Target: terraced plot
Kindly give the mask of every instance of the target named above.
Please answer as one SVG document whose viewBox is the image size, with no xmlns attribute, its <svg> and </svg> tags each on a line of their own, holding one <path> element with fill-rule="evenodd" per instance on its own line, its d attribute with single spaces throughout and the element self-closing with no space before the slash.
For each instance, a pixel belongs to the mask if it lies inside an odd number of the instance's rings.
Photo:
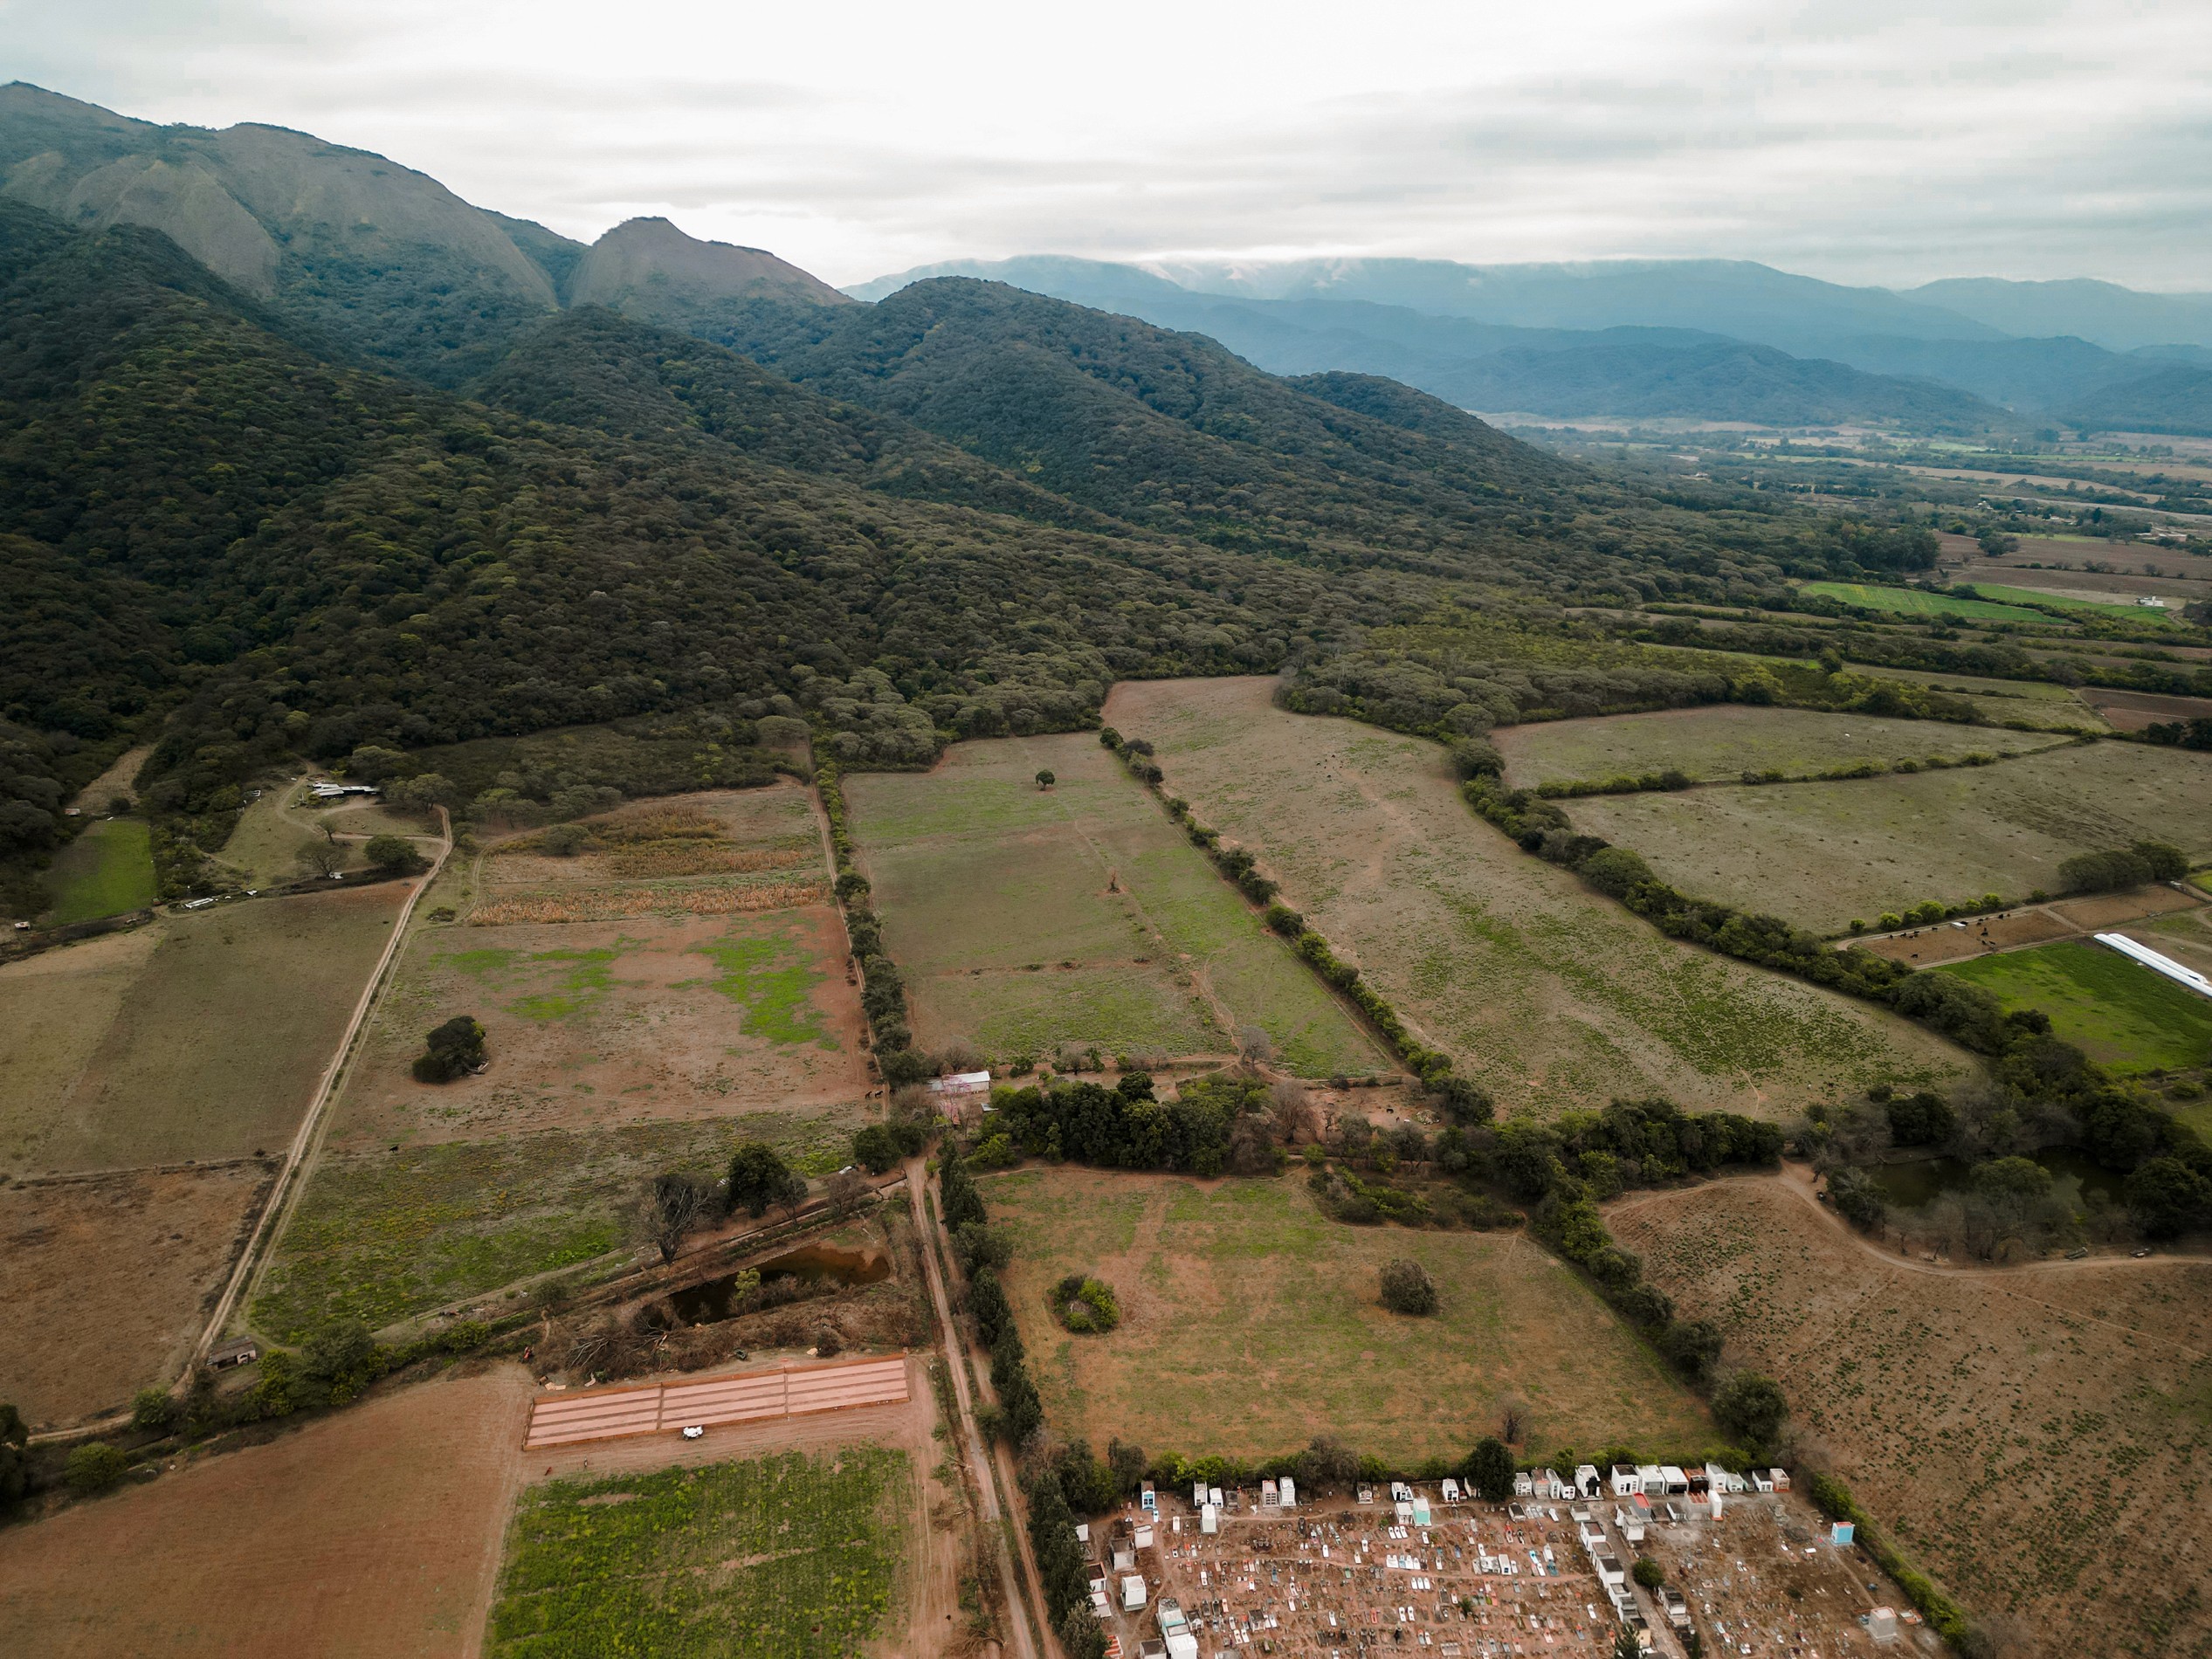
<svg viewBox="0 0 2212 1659">
<path fill-rule="evenodd" d="M 1465 808 L 1436 746 L 1343 720 L 1288 715 L 1271 707 L 1269 680 L 1125 683 L 1109 699 L 1108 721 L 1157 744 L 1169 784 L 1228 838 L 1253 850 L 1297 905 L 1433 1043 L 1453 1054 L 1507 1111 L 1600 1106 L 1616 1097 L 1662 1092 L 1685 1105 L 1784 1117 L 1807 1102 L 1885 1079 L 1947 1079 L 1964 1067 L 1958 1051 L 1906 1022 L 1836 995 L 1671 941 L 1557 868 L 1524 855 Z"/>
<path fill-rule="evenodd" d="M 922 1047 L 965 1036 L 1000 1060 L 1070 1043 L 1113 1053 L 1180 1056 L 1227 1051 L 1239 1026 L 1259 1026 L 1285 1064 L 1306 1076 L 1374 1072 L 1385 1064 L 1378 1048 L 1088 733 L 958 744 L 929 774 L 855 774 L 844 786 L 889 951 L 906 975 Z M 1041 769 L 1058 780 L 1048 791 L 1034 781 Z"/>
<path fill-rule="evenodd" d="M 2068 857 L 2149 838 L 2175 843 L 2197 861 L 2212 853 L 2212 764 L 2188 752 L 2108 741 L 2054 748 L 1997 765 L 1849 781 L 1706 788 L 1677 795 L 1584 798 L 1566 804 L 1575 826 L 1639 851 L 1664 878 L 1685 892 L 1722 898 L 1827 933 L 1932 898 L 1957 903 L 1992 891 L 2017 901 L 2038 888 L 2060 891 L 2059 866 Z"/>
</svg>

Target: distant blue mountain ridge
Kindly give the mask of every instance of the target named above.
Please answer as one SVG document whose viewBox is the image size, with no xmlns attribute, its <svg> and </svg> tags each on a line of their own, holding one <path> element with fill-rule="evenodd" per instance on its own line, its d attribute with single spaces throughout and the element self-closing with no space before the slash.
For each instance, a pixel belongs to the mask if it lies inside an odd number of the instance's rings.
<svg viewBox="0 0 2212 1659">
<path fill-rule="evenodd" d="M 1939 434 L 2022 432 L 2050 425 L 2212 434 L 2212 294 L 2150 294 L 2098 281 L 1945 280 L 1905 292 L 1837 285 L 1740 260 L 1637 260 L 1496 266 L 1395 258 L 1135 265 L 1051 255 L 928 265 L 846 290 L 871 300 L 932 276 L 977 277 L 1215 338 L 1262 368 L 1283 375 L 1338 369 L 1386 375 L 1479 412 L 1550 416 L 1688 417 L 1797 427 L 1863 423 Z"/>
</svg>

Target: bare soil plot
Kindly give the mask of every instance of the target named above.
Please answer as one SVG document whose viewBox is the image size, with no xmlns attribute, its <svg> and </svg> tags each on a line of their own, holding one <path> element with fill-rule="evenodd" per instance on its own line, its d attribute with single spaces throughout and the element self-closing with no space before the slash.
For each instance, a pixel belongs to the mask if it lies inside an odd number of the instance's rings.
<svg viewBox="0 0 2212 1659">
<path fill-rule="evenodd" d="M 138 934 L 90 942 L 11 966 L 0 981 L 0 1000 L 22 989 L 39 1017 L 52 1022 L 51 1036 L 27 1043 L 43 1054 L 33 1087 L 53 1088 L 74 1064 L 68 1090 L 24 1099 L 6 1084 L 16 1159 L 23 1170 L 72 1171 L 254 1155 L 287 1144 L 332 1055 L 406 894 L 403 883 L 369 888 L 240 903 L 163 920 L 148 953 Z M 70 1005 L 52 974 L 91 981 L 83 1006 Z M 136 971 L 116 994 L 123 963 L 135 961 Z"/>
<path fill-rule="evenodd" d="M 256 1161 L 53 1179 L 0 1188 L 0 1302 L 9 1314 L 0 1324 L 0 1390 L 37 1429 L 80 1421 L 125 1408 L 137 1390 L 176 1377 L 274 1175 L 273 1163 Z"/>
<path fill-rule="evenodd" d="M 2035 889 L 2059 890 L 2058 866 L 2069 857 L 2150 838 L 2178 844 L 2195 861 L 2212 852 L 2212 768 L 2198 754 L 2134 744 L 2102 742 L 2065 746 L 1995 766 L 1844 781 L 1707 788 L 1674 795 L 1587 798 L 1567 804 L 1575 826 L 1639 851 L 1663 877 L 1685 891 L 1728 899 L 1827 933 L 1931 898 L 1954 903 L 1993 891 L 2018 901 Z"/>
<path fill-rule="evenodd" d="M 507 1366 L 389 1392 L 264 1444 L 209 1458 L 11 1532 L 0 1556 L 0 1652 L 94 1659 L 123 1653 L 176 1656 L 459 1654 L 476 1651 L 496 1572 L 500 1533 L 519 1477 L 517 1445 L 531 1387 L 520 1366 Z"/>
<path fill-rule="evenodd" d="M 2212 717 L 2212 699 L 2121 692 L 2092 687 L 2084 689 L 2081 695 L 2113 729 L 2128 732 L 2140 731 L 2152 725 Z"/>
<path fill-rule="evenodd" d="M 1957 1051 L 1909 1023 L 1823 991 L 1670 940 L 1559 868 L 1526 856 L 1465 807 L 1437 746 L 1344 720 L 1285 714 L 1271 707 L 1269 679 L 1125 683 L 1115 689 L 1106 711 L 1110 724 L 1156 743 L 1169 786 L 1229 839 L 1254 850 L 1295 906 L 1361 970 L 1427 1041 L 1453 1054 L 1507 1112 L 1602 1106 L 1615 1097 L 1662 1092 L 1688 1105 L 1784 1116 L 1812 1099 L 1885 1079 L 1948 1077 L 1963 1064 Z"/>
<path fill-rule="evenodd" d="M 2025 752 L 2065 740 L 2055 735 L 2018 733 L 1953 724 L 1781 708 L 1719 706 L 1637 714 L 1536 723 L 1500 729 L 1492 737 L 1506 761 L 1506 781 L 1518 788 L 1547 782 L 1597 780 L 1678 769 L 1697 781 L 1736 781 L 1743 773 L 1775 769 L 1795 774 L 1871 761 L 1881 763 L 1938 755 L 1954 758 L 1970 752 Z"/>
<path fill-rule="evenodd" d="M 1527 1405 L 1528 1445 L 1546 1449 L 1630 1444 L 1688 1451 L 1716 1437 L 1699 1403 L 1564 1265 L 1519 1235 L 1349 1228 L 1325 1218 L 1296 1178 L 1214 1182 L 1067 1168 L 1014 1171 L 983 1183 L 994 1219 L 1013 1229 L 1017 1244 L 1006 1283 L 1051 1422 L 1102 1448 L 1115 1435 L 1157 1452 L 1264 1456 L 1297 1449 L 1324 1431 L 1398 1464 L 1463 1456 L 1510 1397 Z M 1123 1322 L 1106 1335 L 1072 1337 L 1048 1313 L 1047 1290 L 1069 1272 L 1095 1273 L 1113 1286 Z M 1433 1318 L 1405 1319 L 1379 1304 L 1378 1276 L 1384 1261 L 1402 1255 L 1422 1262 L 1440 1285 L 1442 1309 Z"/>
<path fill-rule="evenodd" d="M 2212 1610 L 2198 1587 L 2204 1459 L 2212 1453 L 2212 1366 L 2201 1312 L 2212 1291 L 2212 1262 L 2160 1259 L 1951 1273 L 1876 1254 L 1777 1178 L 1755 1178 L 1629 1201 L 1612 1208 L 1611 1229 L 1688 1316 L 1714 1318 L 1729 1336 L 1728 1361 L 1764 1370 L 1781 1381 L 1816 1465 L 1833 1470 L 1932 1573 L 1980 1616 L 2008 1621 L 2013 1651 L 2056 1655 L 2202 1653 L 2212 1642 Z"/>
<path fill-rule="evenodd" d="M 17 1170 L 45 1138 L 164 935 L 159 922 L 133 931 L 112 933 L 0 966 L 0 1167 Z"/>
<path fill-rule="evenodd" d="M 1971 920 L 1964 929 L 1942 922 L 1874 940 L 1864 947 L 1892 960 L 1918 966 L 1928 966 L 1974 958 L 1988 953 L 2069 937 L 2076 931 L 2043 905 Z"/>
<path fill-rule="evenodd" d="M 2142 918 L 2183 911 L 2202 911 L 2208 908 L 2201 898 L 2162 885 L 2110 894 L 2102 894 L 2057 902 L 2048 907 L 2057 916 L 2085 931 L 2102 930 Z"/>
<path fill-rule="evenodd" d="M 804 1115 L 766 1111 L 705 1121 L 638 1124 L 582 1133 L 551 1131 L 484 1141 L 452 1140 L 323 1157 L 316 1166 L 252 1304 L 253 1328 L 293 1341 L 334 1320 L 358 1317 L 378 1329 L 406 1316 L 496 1291 L 516 1281 L 639 1246 L 631 1221 L 645 1181 L 663 1170 L 679 1168 L 712 1178 L 723 1173 L 737 1141 L 757 1139 L 775 1146 L 792 1167 L 807 1175 L 823 1175 L 849 1162 L 851 1133 L 863 1121 L 856 1106 Z"/>
<path fill-rule="evenodd" d="M 117 758 L 107 769 L 77 794 L 72 802 L 88 814 L 107 812 L 117 796 L 135 797 L 134 781 L 138 773 L 154 752 L 151 744 L 131 748 Z"/>
<path fill-rule="evenodd" d="M 1305 1076 L 1375 1072 L 1386 1064 L 1379 1047 L 1290 953 L 1092 736 L 1081 733 L 957 744 L 931 774 L 854 775 L 844 787 L 889 950 L 907 976 L 922 1046 L 967 1036 L 997 1058 L 1045 1053 L 1060 1042 L 1097 1045 L 1103 1052 L 1223 1053 L 1237 1026 L 1254 1023 L 1267 1032 L 1283 1062 Z M 1049 769 L 1058 781 L 1046 792 L 1033 779 Z"/>
<path fill-rule="evenodd" d="M 843 923 L 827 905 L 752 915 L 643 917 L 620 922 L 424 927 L 412 937 L 334 1112 L 329 1144 L 342 1150 L 670 1119 L 734 1119 L 751 1111 L 858 1100 L 868 1088 L 857 988 L 847 982 Z M 429 1029 L 463 1012 L 483 1022 L 491 1064 L 486 1072 L 439 1085 L 417 1083 L 410 1070 Z"/>
</svg>

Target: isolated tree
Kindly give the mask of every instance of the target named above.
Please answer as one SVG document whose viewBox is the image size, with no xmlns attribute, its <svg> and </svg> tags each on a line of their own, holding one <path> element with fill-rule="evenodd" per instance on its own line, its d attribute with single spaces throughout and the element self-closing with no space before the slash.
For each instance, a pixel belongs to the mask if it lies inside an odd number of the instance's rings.
<svg viewBox="0 0 2212 1659">
<path fill-rule="evenodd" d="M 729 1167 L 727 1203 L 731 1213 L 741 1208 L 755 1217 L 763 1216 L 771 1207 L 796 1206 L 805 1198 L 805 1181 L 793 1173 L 774 1149 L 762 1142 L 752 1141 L 741 1144 L 733 1155 Z"/>
<path fill-rule="evenodd" d="M 1612 1659 L 1645 1659 L 1644 1650 L 1632 1630 L 1623 1628 L 1616 1635 Z"/>
<path fill-rule="evenodd" d="M 1430 1316 L 1437 1311 L 1438 1298 L 1434 1280 L 1420 1264 L 1407 1258 L 1396 1258 L 1385 1264 L 1381 1272 L 1381 1298 L 1384 1305 L 1399 1313 L 1412 1316 Z"/>
<path fill-rule="evenodd" d="M 1047 791 L 1052 788 L 1056 781 L 1056 776 L 1051 769 L 1041 769 L 1035 774 L 1039 791 Z"/>
<path fill-rule="evenodd" d="M 1512 1453 L 1499 1439 L 1487 1436 L 1478 1442 L 1467 1460 L 1466 1473 L 1479 1496 L 1488 1501 L 1505 1501 L 1512 1497 L 1514 1486 L 1515 1469 Z"/>
<path fill-rule="evenodd" d="M 713 1194 L 707 1184 L 686 1173 L 671 1171 L 654 1176 L 648 1185 L 642 1208 L 644 1229 L 658 1251 L 664 1264 L 672 1261 L 686 1236 L 706 1221 L 713 1208 Z"/>
<path fill-rule="evenodd" d="M 1645 1556 L 1638 1559 L 1631 1571 L 1637 1584 L 1649 1590 L 1657 1590 L 1664 1581 L 1664 1569 L 1655 1558 Z"/>
<path fill-rule="evenodd" d="M 840 1217 L 851 1215 L 869 1191 L 867 1181 L 856 1170 L 845 1169 L 831 1174 L 824 1184 L 832 1213 Z"/>
<path fill-rule="evenodd" d="M 1878 1183 L 1864 1170 L 1847 1167 L 1833 1173 L 1828 1179 L 1828 1192 L 1836 1212 L 1863 1230 L 1871 1230 L 1880 1226 L 1887 1212 L 1886 1199 Z"/>
<path fill-rule="evenodd" d="M 343 853 L 333 841 L 327 839 L 321 843 L 307 843 L 300 847 L 296 855 L 296 862 L 303 875 L 310 878 L 327 878 L 337 872 L 342 867 Z"/>
<path fill-rule="evenodd" d="M 104 1492 L 120 1483 L 128 1471 L 128 1458 L 120 1449 L 102 1442 L 96 1442 L 77 1447 L 68 1455 L 64 1470 L 65 1480 L 72 1490 L 81 1497 Z"/>
<path fill-rule="evenodd" d="M 2212 1219 L 2212 1184 L 2177 1158 L 2161 1156 L 2145 1160 L 2127 1177 L 2125 1191 L 2127 1208 L 2139 1226 L 2152 1238 L 2168 1238 Z"/>
<path fill-rule="evenodd" d="M 459 1014 L 427 1034 L 425 1052 L 416 1059 L 411 1069 L 416 1080 L 428 1084 L 443 1084 L 478 1070 L 488 1063 L 484 1029 L 472 1016 Z"/>
<path fill-rule="evenodd" d="M 21 1498 L 29 1489 L 30 1464 L 27 1451 L 28 1428 L 17 1408 L 10 1403 L 0 1403 L 0 1505 L 10 1504 Z"/>
<path fill-rule="evenodd" d="M 425 810 L 440 806 L 451 808 L 458 803 L 459 797 L 458 787 L 443 774 L 434 772 L 427 772 L 393 782 L 384 792 L 385 800 L 402 809 Z"/>
<path fill-rule="evenodd" d="M 589 838 L 589 833 L 579 825 L 564 823 L 549 827 L 539 836 L 539 845 L 541 850 L 555 857 L 573 857 L 581 851 Z"/>
<path fill-rule="evenodd" d="M 148 1433 L 165 1433 L 175 1427 L 183 1415 L 183 1403 L 166 1390 L 159 1387 L 148 1387 L 134 1397 L 130 1425 L 136 1430 Z"/>
<path fill-rule="evenodd" d="M 1347 1486 L 1358 1477 L 1360 1458 L 1341 1440 L 1331 1435 L 1317 1436 L 1298 1458 L 1299 1482 L 1312 1488 Z"/>
<path fill-rule="evenodd" d="M 404 836 L 389 833 L 382 833 L 370 837 L 364 849 L 365 855 L 374 867 L 384 871 L 410 871 L 421 867 L 423 861 L 412 841 Z"/>
<path fill-rule="evenodd" d="M 1728 1378 L 1713 1394 L 1712 1408 L 1716 1420 L 1732 1437 L 1756 1456 L 1770 1452 L 1789 1409 L 1778 1383 L 1762 1374 L 1742 1371 Z"/>
</svg>

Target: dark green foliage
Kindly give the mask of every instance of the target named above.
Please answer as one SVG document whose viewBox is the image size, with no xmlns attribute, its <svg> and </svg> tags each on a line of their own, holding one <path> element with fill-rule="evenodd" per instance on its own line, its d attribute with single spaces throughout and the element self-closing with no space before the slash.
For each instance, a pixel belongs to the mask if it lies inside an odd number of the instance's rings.
<svg viewBox="0 0 2212 1659">
<path fill-rule="evenodd" d="M 1938 1146 L 1948 1141 L 1955 1131 L 1957 1119 L 1951 1106 L 1940 1096 L 1922 1090 L 1908 1097 L 1895 1097 L 1883 1103 L 1891 1128 L 1892 1141 L 1899 1146 Z"/>
<path fill-rule="evenodd" d="M 133 1400 L 130 1423 L 134 1429 L 150 1434 L 164 1434 L 174 1428 L 183 1416 L 183 1403 L 168 1390 L 158 1387 L 149 1387 L 141 1391 Z"/>
<path fill-rule="evenodd" d="M 920 1155 L 927 1144 L 928 1125 L 918 1117 L 898 1113 L 883 1124 L 871 1125 L 856 1132 L 853 1140 L 854 1160 L 873 1174 L 885 1174 L 904 1159 Z"/>
<path fill-rule="evenodd" d="M 772 1207 L 796 1205 L 805 1197 L 806 1181 L 791 1171 L 774 1148 L 762 1142 L 745 1142 L 734 1152 L 728 1169 L 725 1201 L 731 1214 L 741 1208 L 755 1217 L 761 1216 Z"/>
<path fill-rule="evenodd" d="M 1665 1576 L 1664 1568 L 1656 1558 L 1646 1556 L 1637 1559 L 1633 1570 L 1633 1577 L 1637 1584 L 1650 1590 L 1657 1590 L 1664 1584 Z"/>
<path fill-rule="evenodd" d="M 1113 1330 L 1121 1320 L 1118 1304 L 1110 1285 L 1094 1277 L 1078 1274 L 1066 1276 L 1054 1287 L 1049 1299 L 1055 1318 L 1063 1327 L 1073 1333 L 1099 1333 Z"/>
<path fill-rule="evenodd" d="M 1386 1263 L 1380 1272 L 1380 1296 L 1383 1305 L 1400 1314 L 1417 1317 L 1435 1314 L 1438 1307 L 1438 1292 L 1433 1278 L 1419 1263 L 1405 1258 L 1395 1258 Z"/>
<path fill-rule="evenodd" d="M 1730 1436 L 1758 1455 L 1771 1451 L 1789 1410 L 1778 1383 L 1757 1373 L 1741 1372 L 1727 1378 L 1714 1393 L 1712 1402 L 1715 1420 Z"/>
<path fill-rule="evenodd" d="M 1154 1099 L 1149 1077 L 1132 1072 L 1114 1089 L 1081 1081 L 1002 1092 L 996 1099 L 996 1127 L 1032 1156 L 1047 1156 L 1113 1167 L 1180 1170 L 1210 1177 L 1230 1169 L 1256 1173 L 1276 1143 L 1269 1088 L 1263 1081 L 1225 1074 L 1191 1079 L 1180 1086 L 1175 1099 Z"/>
<path fill-rule="evenodd" d="M 1513 1497 L 1516 1470 L 1511 1449 L 1495 1436 L 1485 1436 L 1473 1449 L 1464 1464 L 1464 1471 L 1480 1497 L 1489 1502 L 1503 1502 Z"/>
<path fill-rule="evenodd" d="M 1828 1194 L 1838 1214 L 1863 1230 L 1873 1230 L 1880 1226 L 1887 1215 L 1887 1203 L 1879 1184 L 1866 1172 L 1854 1167 L 1836 1170 L 1828 1180 Z"/>
<path fill-rule="evenodd" d="M 412 1074 L 418 1082 L 440 1084 L 474 1072 L 488 1063 L 484 1029 L 473 1016 L 458 1014 L 427 1033 L 425 1052 L 413 1061 Z"/>
<path fill-rule="evenodd" d="M 2127 849 L 2081 854 L 2063 861 L 2058 870 L 2062 888 L 2068 892 L 2105 891 L 2139 886 L 2152 881 L 2178 880 L 2188 872 L 2188 858 L 2180 850 L 2162 843 L 2139 841 Z"/>
<path fill-rule="evenodd" d="M 93 1442 L 72 1449 L 65 1462 L 64 1478 L 72 1492 L 81 1497 L 93 1496 L 112 1489 L 125 1477 L 130 1467 L 128 1457 L 118 1449 L 101 1442 Z"/>
<path fill-rule="evenodd" d="M 421 868 L 424 862 L 412 842 L 405 836 L 389 833 L 382 833 L 370 837 L 364 848 L 364 852 L 373 866 L 381 871 L 407 872 Z"/>
<path fill-rule="evenodd" d="M 1706 1375 L 1721 1351 L 1725 1340 L 1717 1327 L 1704 1320 L 1676 1320 L 1667 1325 L 1656 1339 L 1662 1355 L 1686 1377 L 1696 1380 Z"/>
<path fill-rule="evenodd" d="M 28 1429 L 17 1408 L 11 1403 L 0 1402 L 0 1510 L 17 1502 L 30 1490 L 31 1469 L 27 1450 Z"/>
<path fill-rule="evenodd" d="M 972 1276 L 983 1267 L 1002 1271 L 1013 1257 L 1012 1235 L 1006 1229 L 973 1221 L 963 1222 L 953 1229 L 954 1249 L 963 1272 Z"/>
<path fill-rule="evenodd" d="M 2126 1187 L 2126 1203 L 2138 1223 L 2152 1238 L 2166 1238 L 2212 1223 L 2212 1176 L 2174 1157 L 2158 1157 L 2141 1163 L 2128 1176 Z"/>
</svg>

